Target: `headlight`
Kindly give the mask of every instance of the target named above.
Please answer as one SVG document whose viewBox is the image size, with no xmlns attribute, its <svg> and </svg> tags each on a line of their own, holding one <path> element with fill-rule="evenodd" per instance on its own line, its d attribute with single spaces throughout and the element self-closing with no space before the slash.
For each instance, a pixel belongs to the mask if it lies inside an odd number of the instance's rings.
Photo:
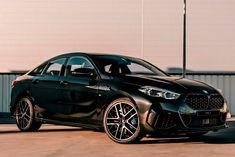
<svg viewBox="0 0 235 157">
<path fill-rule="evenodd" d="M 145 87 L 142 87 L 138 90 L 150 96 L 155 97 L 162 98 L 170 100 L 174 100 L 179 98 L 180 96 L 180 94 L 167 90 L 155 87 L 147 86 L 143 86 Z"/>
</svg>

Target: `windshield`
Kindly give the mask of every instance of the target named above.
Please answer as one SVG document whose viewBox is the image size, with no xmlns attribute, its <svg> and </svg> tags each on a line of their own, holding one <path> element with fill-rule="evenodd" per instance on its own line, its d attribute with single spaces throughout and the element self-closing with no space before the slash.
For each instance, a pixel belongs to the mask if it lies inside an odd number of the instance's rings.
<svg viewBox="0 0 235 157">
<path fill-rule="evenodd" d="M 111 74 L 130 74 L 135 75 L 133 74 L 152 75 L 165 76 L 168 74 L 166 74 L 162 71 L 156 67 L 147 62 L 140 59 L 133 58 L 127 57 L 118 56 L 110 55 L 94 55 L 94 57 L 95 61 L 100 69 L 101 70 L 106 73 Z"/>
</svg>

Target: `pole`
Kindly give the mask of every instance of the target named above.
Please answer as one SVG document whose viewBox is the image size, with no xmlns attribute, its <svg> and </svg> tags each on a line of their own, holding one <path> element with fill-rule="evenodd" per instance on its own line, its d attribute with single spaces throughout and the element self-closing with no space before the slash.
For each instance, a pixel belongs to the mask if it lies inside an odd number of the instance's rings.
<svg viewBox="0 0 235 157">
<path fill-rule="evenodd" d="M 183 26 L 183 69 L 182 74 L 184 78 L 186 75 L 186 12 L 187 14 L 186 10 L 187 12 L 186 4 L 186 0 L 184 0 L 184 11 Z"/>
<path fill-rule="evenodd" d="M 143 60 L 144 56 L 144 0 L 141 0 L 141 57 Z"/>
</svg>

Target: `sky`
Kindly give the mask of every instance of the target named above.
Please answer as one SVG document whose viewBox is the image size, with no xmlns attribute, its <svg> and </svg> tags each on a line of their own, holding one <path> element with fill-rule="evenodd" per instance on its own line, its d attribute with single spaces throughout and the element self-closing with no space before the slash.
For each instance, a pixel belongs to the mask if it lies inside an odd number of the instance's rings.
<svg viewBox="0 0 235 157">
<path fill-rule="evenodd" d="M 68 52 L 86 52 L 109 53 L 127 55 L 142 58 L 151 62 L 157 66 L 165 70 L 170 67 L 182 67 L 182 61 L 183 0 L 80 0 L 55 0 L 51 1 L 47 0 L 0 0 L 0 72 L 20 70 L 28 70 L 33 68 L 44 61 L 56 55 Z M 187 68 L 192 70 L 203 71 L 235 71 L 235 0 L 188 0 L 187 9 Z"/>
</svg>

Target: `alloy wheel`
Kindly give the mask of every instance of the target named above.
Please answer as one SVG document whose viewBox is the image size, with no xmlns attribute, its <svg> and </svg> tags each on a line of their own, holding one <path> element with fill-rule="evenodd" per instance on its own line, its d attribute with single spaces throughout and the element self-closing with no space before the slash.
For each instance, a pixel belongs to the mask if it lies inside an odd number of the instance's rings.
<svg viewBox="0 0 235 157">
<path fill-rule="evenodd" d="M 135 134 L 139 128 L 139 120 L 138 113 L 136 109 L 132 104 L 127 101 L 122 102 L 122 101 L 118 102 L 117 102 L 112 105 L 107 112 L 105 119 L 105 124 L 106 129 L 111 137 L 112 138 L 118 141 L 126 141 L 134 136 Z"/>
<path fill-rule="evenodd" d="M 32 122 L 32 113 L 31 115 L 32 111 L 30 110 L 32 110 L 28 101 L 24 99 L 23 99 L 19 101 L 16 109 L 16 120 L 18 125 L 20 129 L 25 130 L 29 127 L 30 127 L 30 126 Z"/>
</svg>

